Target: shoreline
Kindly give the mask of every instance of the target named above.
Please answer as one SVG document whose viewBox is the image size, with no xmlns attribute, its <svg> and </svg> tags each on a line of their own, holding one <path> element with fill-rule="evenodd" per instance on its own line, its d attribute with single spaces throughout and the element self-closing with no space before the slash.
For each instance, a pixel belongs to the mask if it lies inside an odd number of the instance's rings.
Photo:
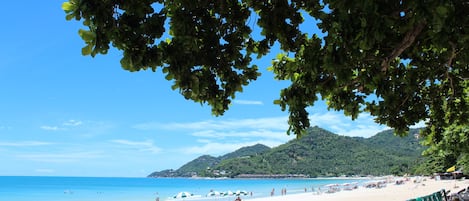
<svg viewBox="0 0 469 201">
<path fill-rule="evenodd" d="M 461 180 L 439 180 L 431 179 L 428 177 L 413 177 L 406 181 L 401 178 L 393 178 L 393 180 L 386 183 L 385 187 L 379 188 L 367 188 L 361 186 L 353 190 L 344 190 L 333 193 L 325 193 L 311 192 L 290 194 L 256 198 L 242 197 L 243 200 L 256 201 L 317 201 L 321 200 L 336 201 L 348 200 L 351 201 L 376 200 L 387 201 L 402 201 L 427 195 L 434 193 L 443 189 L 446 191 L 450 190 L 450 194 L 455 193 L 465 188 L 469 187 L 469 179 Z M 398 185 L 396 183 L 397 179 L 405 182 Z M 371 180 L 375 182 L 379 180 Z"/>
</svg>

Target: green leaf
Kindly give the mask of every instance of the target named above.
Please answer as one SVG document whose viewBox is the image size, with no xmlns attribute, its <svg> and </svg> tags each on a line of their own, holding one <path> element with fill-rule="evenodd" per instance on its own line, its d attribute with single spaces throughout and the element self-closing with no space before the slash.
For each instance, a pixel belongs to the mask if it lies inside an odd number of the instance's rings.
<svg viewBox="0 0 469 201">
<path fill-rule="evenodd" d="M 69 14 L 67 15 L 66 16 L 66 20 L 68 21 L 72 20 L 75 16 L 74 14 Z"/>
<path fill-rule="evenodd" d="M 173 79 L 174 78 L 173 74 L 169 74 L 169 72 L 165 77 L 166 81 L 167 79 L 168 81 Z"/>
<path fill-rule="evenodd" d="M 443 6 L 438 6 L 436 9 L 436 13 L 441 16 L 443 16 L 447 14 L 448 12 L 448 11 L 447 7 Z"/>
<path fill-rule="evenodd" d="M 92 46 L 90 45 L 88 45 L 82 48 L 82 55 L 90 55 L 92 51 Z"/>
<path fill-rule="evenodd" d="M 75 5 L 69 2 L 64 2 L 62 5 L 62 10 L 63 10 L 68 13 L 69 12 L 73 11 L 75 9 Z"/>
<path fill-rule="evenodd" d="M 87 19 L 83 21 L 83 25 L 88 26 L 90 26 L 91 22 L 91 21 Z"/>
<path fill-rule="evenodd" d="M 300 76 L 300 74 L 296 72 L 293 74 L 293 79 L 294 81 L 298 80 L 298 79 Z"/>
<path fill-rule="evenodd" d="M 362 27 L 366 27 L 367 23 L 366 19 L 364 18 L 360 18 L 361 26 Z"/>
<path fill-rule="evenodd" d="M 80 37 L 86 42 L 89 42 L 95 39 L 96 36 L 93 32 L 81 29 L 80 28 L 79 32 Z"/>
</svg>

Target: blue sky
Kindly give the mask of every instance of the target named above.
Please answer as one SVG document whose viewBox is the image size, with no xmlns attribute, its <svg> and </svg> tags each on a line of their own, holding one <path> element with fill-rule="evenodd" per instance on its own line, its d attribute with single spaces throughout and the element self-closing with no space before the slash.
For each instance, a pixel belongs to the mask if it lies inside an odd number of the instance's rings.
<svg viewBox="0 0 469 201">
<path fill-rule="evenodd" d="M 106 56 L 100 55 L 94 58 L 81 56 L 81 48 L 85 45 L 78 35 L 81 22 L 67 21 L 61 7 L 63 0 L 47 1 L 6 1 L 1 9 L 0 18 L 2 23 L 0 56 L 0 101 L 0 175 L 93 176 L 143 177 L 156 170 L 174 169 L 203 154 L 218 156 L 235 150 L 241 147 L 260 143 L 273 147 L 286 142 L 294 137 L 286 135 L 288 114 L 272 103 L 286 83 L 274 80 L 272 74 L 266 71 L 276 53 L 255 62 L 264 74 L 240 93 L 226 114 L 220 117 L 212 117 L 210 107 L 187 101 L 176 91 L 170 90 L 171 82 L 165 80 L 161 72 L 144 71 L 131 73 L 122 69 L 119 62 L 122 53 L 113 49 Z M 338 112 L 327 111 L 324 103 L 318 102 L 310 111 L 312 123 L 341 135 L 368 137 L 387 128 L 374 123 L 371 117 L 363 113 L 356 122 Z"/>
</svg>

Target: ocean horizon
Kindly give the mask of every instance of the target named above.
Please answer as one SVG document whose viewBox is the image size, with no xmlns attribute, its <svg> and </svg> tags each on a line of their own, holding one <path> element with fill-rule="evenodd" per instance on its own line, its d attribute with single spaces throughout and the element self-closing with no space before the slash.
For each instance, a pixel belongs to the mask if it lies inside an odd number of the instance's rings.
<svg viewBox="0 0 469 201">
<path fill-rule="evenodd" d="M 341 184 L 354 182 L 361 183 L 370 180 L 366 178 L 328 178 L 274 179 L 238 179 L 226 178 L 222 179 L 212 178 L 175 178 L 101 177 L 77 177 L 55 176 L 0 176 L 0 200 L 11 201 L 109 201 L 154 201 L 158 199 L 161 201 L 170 200 L 174 200 L 174 196 L 180 192 L 190 192 L 198 197 L 189 200 L 200 200 L 225 201 L 234 200 L 235 196 L 220 196 L 212 197 L 207 195 L 210 191 L 225 192 L 247 191 L 248 195 L 242 196 L 251 198 L 260 197 L 268 197 L 274 190 L 274 196 L 280 196 L 282 189 L 286 189 L 288 194 L 296 193 L 311 192 L 315 189 L 319 189 L 329 184 Z"/>
</svg>

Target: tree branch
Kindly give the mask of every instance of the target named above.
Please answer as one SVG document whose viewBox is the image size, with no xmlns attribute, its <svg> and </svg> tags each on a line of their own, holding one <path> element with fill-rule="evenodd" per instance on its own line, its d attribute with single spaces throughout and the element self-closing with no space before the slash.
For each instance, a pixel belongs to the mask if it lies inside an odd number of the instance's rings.
<svg viewBox="0 0 469 201">
<path fill-rule="evenodd" d="M 446 64 L 447 68 L 450 68 L 454 59 L 457 55 L 456 48 L 456 44 L 450 41 L 449 44 L 451 45 L 452 51 L 450 57 L 447 62 Z"/>
<path fill-rule="evenodd" d="M 456 44 L 454 44 L 454 43 L 450 41 L 449 44 L 450 44 L 452 49 L 450 57 L 447 62 L 446 65 L 447 69 L 446 74 L 447 77 L 450 81 L 451 88 L 452 88 L 454 92 L 454 89 L 453 80 L 449 73 L 449 72 L 451 69 L 452 62 L 453 60 L 456 56 L 457 55 L 456 50 Z"/>
<path fill-rule="evenodd" d="M 408 31 L 403 39 L 399 45 L 395 48 L 394 49 L 391 54 L 384 59 L 381 64 L 382 69 L 381 70 L 385 72 L 389 67 L 389 65 L 390 61 L 401 55 L 403 51 L 404 51 L 414 43 L 415 39 L 421 32 L 426 25 L 426 21 L 424 20 L 423 20 L 415 26 L 412 30 Z"/>
</svg>

